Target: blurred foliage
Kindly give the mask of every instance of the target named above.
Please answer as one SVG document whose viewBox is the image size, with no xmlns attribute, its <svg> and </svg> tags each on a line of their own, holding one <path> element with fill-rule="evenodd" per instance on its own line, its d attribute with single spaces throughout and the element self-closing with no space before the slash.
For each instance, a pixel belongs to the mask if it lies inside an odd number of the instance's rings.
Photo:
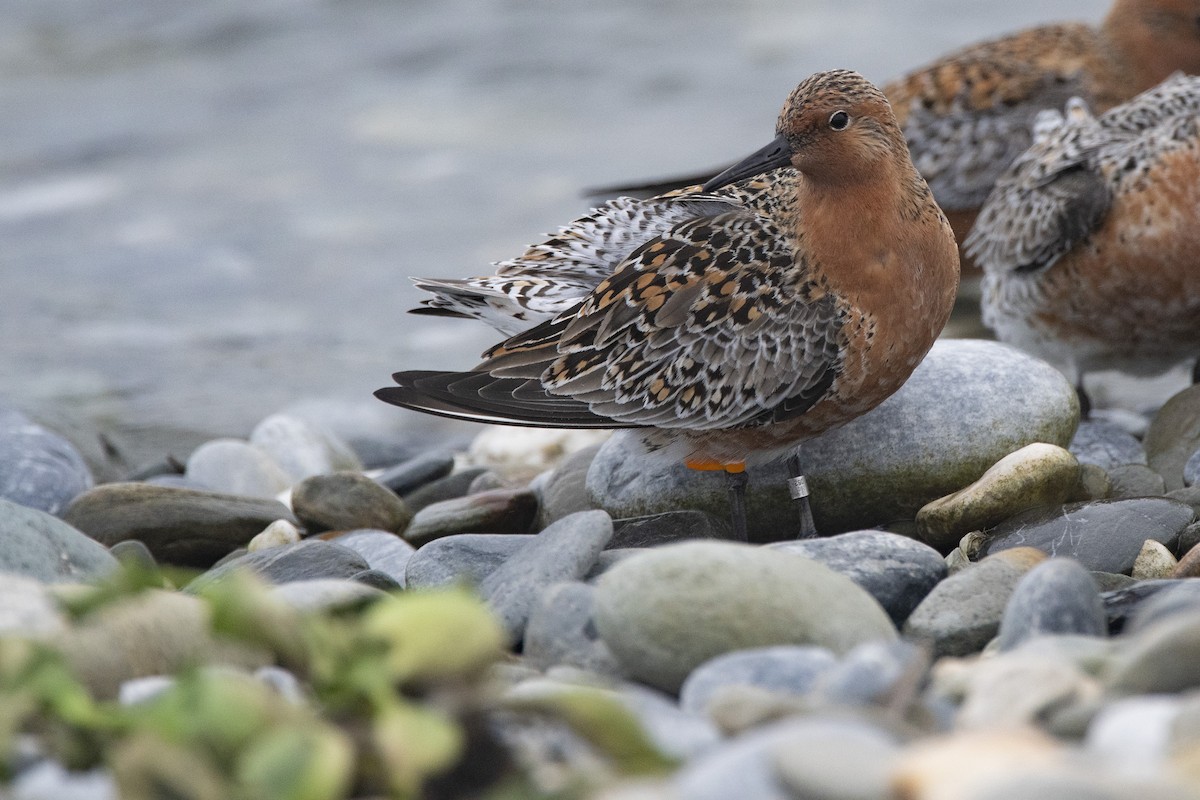
<svg viewBox="0 0 1200 800">
<path fill-rule="evenodd" d="M 0 779 L 11 779 L 22 742 L 74 770 L 105 766 L 112 772 L 124 800 L 336 800 L 340 798 L 563 798 L 580 797 L 584 789 L 540 789 L 497 736 L 492 714 L 533 713 L 573 729 L 611 762 L 614 776 L 658 772 L 668 765 L 633 720 L 603 693 L 563 690 L 501 701 L 487 672 L 507 654 L 502 628 L 479 599 L 464 589 L 394 593 L 362 608 L 302 613 L 280 602 L 263 582 L 248 573 L 235 572 L 198 590 L 198 598 L 207 605 L 213 637 L 262 649 L 297 678 L 301 696 L 289 696 L 248 672 L 214 664 L 196 664 L 179 672 L 158 692 L 126 705 L 93 697 L 53 642 L 0 636 Z M 141 593 L 185 584 L 187 576 L 164 574 L 129 564 L 98 585 L 57 591 L 61 605 L 76 622 Z"/>
</svg>

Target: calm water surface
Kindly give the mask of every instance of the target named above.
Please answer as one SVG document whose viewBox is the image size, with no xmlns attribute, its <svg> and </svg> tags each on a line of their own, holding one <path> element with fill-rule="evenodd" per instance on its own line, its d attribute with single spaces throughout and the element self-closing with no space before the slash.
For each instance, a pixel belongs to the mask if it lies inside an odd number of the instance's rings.
<svg viewBox="0 0 1200 800">
<path fill-rule="evenodd" d="M 213 0 L 10 0 L 0 6 L 0 395 L 29 409 L 63 409 L 129 431 L 183 428 L 210 434 L 244 434 L 256 420 L 299 398 L 363 400 L 397 368 L 468 368 L 493 337 L 483 326 L 405 315 L 417 297 L 406 276 L 476 274 L 588 208 L 580 187 L 721 164 L 766 144 L 784 95 L 803 77 L 819 69 L 850 66 L 881 82 L 962 44 L 1040 22 L 1101 19 L 1106 3 L 1067 0 L 869 2 L 865 0 L 722 0 L 718 2 L 423 0 Z"/>
</svg>

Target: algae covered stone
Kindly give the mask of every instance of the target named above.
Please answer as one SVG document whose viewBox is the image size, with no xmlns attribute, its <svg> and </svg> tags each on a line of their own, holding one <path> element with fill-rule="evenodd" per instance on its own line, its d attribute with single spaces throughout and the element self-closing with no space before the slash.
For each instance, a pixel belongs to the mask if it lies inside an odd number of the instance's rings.
<svg viewBox="0 0 1200 800">
<path fill-rule="evenodd" d="M 595 621 L 602 638 L 630 674 L 647 683 L 674 692 L 693 668 L 717 655 L 739 649 L 780 644 L 809 644 L 823 646 L 840 655 L 863 641 L 896 638 L 896 631 L 882 606 L 853 581 L 808 558 L 738 543 L 704 541 L 670 545 L 639 553 L 616 564 L 598 580 L 595 598 Z"/>
</svg>

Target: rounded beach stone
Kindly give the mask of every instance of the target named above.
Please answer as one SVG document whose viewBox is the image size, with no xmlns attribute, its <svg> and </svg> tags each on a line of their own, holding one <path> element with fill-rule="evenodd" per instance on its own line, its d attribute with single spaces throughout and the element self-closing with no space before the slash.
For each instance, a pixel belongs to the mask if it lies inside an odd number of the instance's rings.
<svg viewBox="0 0 1200 800">
<path fill-rule="evenodd" d="M 135 483 L 118 483 L 98 486 L 75 499 L 63 515 L 64 520 L 106 546 L 130 538 L 142 540 L 159 562 L 206 568 L 231 551 L 246 544 L 275 520 L 283 519 L 296 523 L 291 511 L 281 503 L 271 500 Z"/>
<path fill-rule="evenodd" d="M 1169 549 L 1159 542 L 1149 539 L 1144 542 L 1131 570 L 1131 577 L 1138 580 L 1164 578 L 1172 577 L 1178 562 Z"/>
<path fill-rule="evenodd" d="M 385 592 L 357 580 L 334 578 L 314 578 L 284 582 L 272 588 L 272 595 L 294 609 L 305 612 L 326 611 L 357 608 L 386 596 Z"/>
<path fill-rule="evenodd" d="M 1164 498 L 1134 498 L 1069 504 L 1056 509 L 1035 509 L 1018 515 L 997 526 L 980 546 L 979 555 L 988 555 L 1013 547 L 1037 547 L 1050 555 L 1074 558 L 1089 570 L 1129 574 L 1145 540 L 1152 539 L 1171 547 L 1192 520 L 1193 510 L 1187 504 Z"/>
<path fill-rule="evenodd" d="M 1200 577 L 1200 543 L 1197 543 L 1185 550 L 1181 549 L 1183 555 L 1179 560 L 1171 574 L 1166 577 L 1179 578 L 1187 578 Z"/>
<path fill-rule="evenodd" d="M 1131 635 L 1132 641 L 1115 656 L 1106 677 L 1106 683 L 1110 691 L 1120 694 L 1176 693 L 1200 687 L 1200 670 L 1195 669 L 1200 660 L 1200 610 L 1169 615 Z"/>
<path fill-rule="evenodd" d="M 468 467 L 423 485 L 407 493 L 402 493 L 403 499 L 410 509 L 415 513 L 432 504 L 461 497 L 467 494 L 473 482 L 488 471 L 486 467 Z"/>
<path fill-rule="evenodd" d="M 348 446 L 331 433 L 321 427 L 298 417 L 287 414 L 274 414 L 262 420 L 253 430 L 248 442 L 267 454 L 290 476 L 293 483 L 314 475 L 331 473 L 337 471 L 361 471 L 362 465 Z"/>
<path fill-rule="evenodd" d="M 542 593 L 538 603 L 531 613 L 524 635 L 522 654 L 526 661 L 535 668 L 544 669 L 557 665 L 568 665 L 578 667 L 600 675 L 622 675 L 621 669 L 608 647 L 600 639 L 593 620 L 594 588 L 586 583 L 571 581 L 552 585 Z"/>
<path fill-rule="evenodd" d="M 379 571 L 389 576 L 401 587 L 405 586 L 405 573 L 409 561 L 415 552 L 414 548 L 400 536 L 394 533 L 381 530 L 361 529 L 350 531 L 331 539 L 332 542 L 355 551 L 365 558 L 371 569 Z"/>
<path fill-rule="evenodd" d="M 1200 612 L 1200 581 L 1186 580 L 1154 581 L 1160 586 L 1160 590 L 1143 598 L 1131 611 L 1123 632 L 1127 634 L 1135 634 L 1165 618 L 1180 613 Z"/>
<path fill-rule="evenodd" d="M 118 562 L 103 545 L 71 525 L 45 512 L 0 499 L 0 572 L 26 576 L 44 582 L 82 581 L 108 574 L 118 566 Z"/>
<path fill-rule="evenodd" d="M 872 595 L 882 606 L 896 624 L 900 626 L 912 611 L 947 573 L 946 562 L 937 551 L 927 545 L 907 537 L 880 531 L 857 531 L 830 537 L 775 543 L 771 548 L 811 558 L 848 577 Z"/>
<path fill-rule="evenodd" d="M 1184 486 L 1195 486 L 1200 484 L 1200 448 L 1198 448 L 1188 459 L 1185 463 L 1183 475 Z"/>
<path fill-rule="evenodd" d="M 905 640 L 866 642 L 855 647 L 831 668 L 818 676 L 814 692 L 817 697 L 832 706 L 850 706 L 887 705 L 895 699 L 895 687 L 899 681 L 911 679 L 915 670 L 920 675 L 928 671 L 927 656 L 920 648 Z"/>
<path fill-rule="evenodd" d="M 559 582 L 580 579 L 587 573 L 611 538 L 613 530 L 611 518 L 603 511 L 592 510 L 569 515 L 554 523 L 536 535 L 480 583 L 479 594 L 496 614 L 513 642 L 521 641 L 531 613 L 539 602 L 542 591 Z"/>
<path fill-rule="evenodd" d="M 1018 581 L 1006 605 L 998 632 L 998 647 L 1002 650 L 1010 650 L 1027 640 L 1040 635 L 1069 634 L 1104 636 L 1107 632 L 1107 619 L 1096 582 L 1088 571 L 1075 560 L 1066 558 L 1053 558 L 1035 566 Z"/>
<path fill-rule="evenodd" d="M 709 702 L 718 691 L 730 685 L 748 685 L 771 691 L 801 695 L 810 691 L 822 673 L 830 669 L 837 663 L 837 658 L 825 647 L 782 645 L 768 647 L 743 649 L 723 654 L 703 663 L 691 672 L 680 688 L 679 697 L 680 706 L 683 710 L 700 714 L 706 713 Z"/>
<path fill-rule="evenodd" d="M 370 568 L 365 559 L 351 549 L 332 543 L 309 538 L 296 544 L 286 545 L 249 553 L 238 558 L 227 561 L 200 576 L 186 588 L 192 592 L 235 569 L 250 569 L 268 582 L 279 584 L 295 581 L 328 578 L 353 578 L 356 574 Z"/>
<path fill-rule="evenodd" d="M 299 543 L 302 539 L 300 530 L 293 524 L 285 520 L 276 520 L 249 542 L 246 549 L 251 553 L 270 548 Z"/>
<path fill-rule="evenodd" d="M 1183 390 L 1168 400 L 1153 419 L 1144 441 L 1149 466 L 1162 476 L 1167 490 L 1174 490 L 1184 487 L 1184 467 L 1194 452 L 1200 448 L 1200 383 Z"/>
<path fill-rule="evenodd" d="M 461 583 L 476 586 L 535 537 L 531 534 L 458 534 L 437 539 L 418 548 L 407 563 L 405 574 L 405 585 L 411 589 L 440 587 Z"/>
<path fill-rule="evenodd" d="M 918 511 L 916 518 L 919 533 L 923 541 L 943 552 L 952 549 L 963 535 L 971 531 L 989 528 L 1021 511 L 1038 506 L 1063 504 L 1075 488 L 1079 477 L 1079 465 L 1075 457 L 1064 448 L 1040 442 L 1028 445 L 1002 458 L 973 483 L 951 494 L 928 503 Z"/>
<path fill-rule="evenodd" d="M 402 531 L 412 518 L 412 514 L 400 498 L 374 481 L 357 472 L 338 472 L 327 475 L 315 475 L 301 481 L 292 491 L 291 502 L 294 512 L 310 533 L 331 530 L 348 530 L 362 528 L 375 528 L 388 531 Z"/>
<path fill-rule="evenodd" d="M 581 449 L 569 455 L 551 472 L 539 491 L 540 505 L 538 515 L 538 524 L 543 527 L 569 514 L 593 509 L 594 505 L 587 491 L 586 484 L 586 477 L 591 464 L 600 448 L 599 443 Z"/>
<path fill-rule="evenodd" d="M 290 475 L 262 450 L 244 441 L 236 439 L 218 439 L 207 442 L 196 449 L 188 458 L 185 475 L 188 481 L 213 491 L 262 498 L 274 498 L 295 483 Z"/>
<path fill-rule="evenodd" d="M 92 473 L 76 448 L 65 438 L 49 431 L 15 411 L 0 408 L 0 499 L 56 515 L 75 497 L 93 486 Z"/>
<path fill-rule="evenodd" d="M 1165 483 L 1163 477 L 1146 465 L 1134 464 L 1127 464 L 1111 468 L 1108 472 L 1111 481 L 1110 496 L 1115 499 L 1141 497 L 1162 496 L 1165 492 Z"/>
<path fill-rule="evenodd" d="M 996 342 L 940 339 L 904 386 L 871 413 L 802 444 L 800 453 L 818 529 L 825 534 L 864 528 L 896 519 L 911 518 L 923 505 L 973 482 L 1002 457 L 1036 441 L 1066 446 L 1078 423 L 1078 403 L 1074 390 L 1061 374 L 1045 363 Z M 682 508 L 702 509 L 725 519 L 729 514 L 724 476 L 687 470 L 683 465 L 647 457 L 635 430 L 619 431 L 602 446 L 588 474 L 588 489 L 597 505 L 617 518 L 647 515 Z M 795 537 L 795 510 L 786 490 L 787 469 L 783 461 L 749 470 L 748 515 L 751 540 L 766 541 Z"/>
<path fill-rule="evenodd" d="M 526 533 L 530 531 L 537 511 L 537 497 L 528 489 L 498 489 L 434 503 L 421 508 L 404 531 L 404 538 L 416 547 L 445 536 L 467 533 Z"/>
<path fill-rule="evenodd" d="M 452 472 L 455 464 L 454 455 L 446 450 L 425 453 L 388 468 L 374 478 L 378 483 L 399 495 L 405 495 L 425 485 L 448 475 Z"/>
<path fill-rule="evenodd" d="M 42 639 L 67 630 L 67 620 L 63 611 L 43 583 L 35 579 L 12 573 L 0 573 L 0 636 L 15 636 L 32 639 Z"/>
<path fill-rule="evenodd" d="M 870 800 L 892 796 L 890 776 L 891 767 L 900 752 L 900 745 L 892 735 L 865 722 L 851 719 L 838 720 L 817 718 L 797 722 L 791 729 L 772 749 L 776 774 L 794 798 L 818 798 L 825 800 Z"/>
<path fill-rule="evenodd" d="M 1147 460 L 1145 452 L 1140 441 L 1120 426 L 1112 422 L 1095 419 L 1086 419 L 1081 421 L 1068 449 L 1073 453 L 1081 464 L 1091 464 L 1106 470 L 1125 464 L 1146 464 Z"/>
<path fill-rule="evenodd" d="M 958 572 L 939 583 L 909 617 L 903 629 L 907 638 L 931 642 L 936 656 L 964 656 L 981 650 L 997 633 L 1008 601 L 1020 579 L 1031 569 L 1045 559 L 1045 554 L 1033 548 L 1024 547 L 1012 549 L 988 558 Z"/>
<path fill-rule="evenodd" d="M 600 634 L 629 674 L 651 685 L 674 693 L 693 668 L 717 655 L 744 648 L 780 644 L 809 644 L 826 647 L 840 655 L 862 641 L 896 638 L 895 628 L 879 603 L 849 579 L 810 559 L 781 554 L 737 542 L 685 542 L 647 550 L 617 563 L 597 580 L 595 619 Z"/>
</svg>

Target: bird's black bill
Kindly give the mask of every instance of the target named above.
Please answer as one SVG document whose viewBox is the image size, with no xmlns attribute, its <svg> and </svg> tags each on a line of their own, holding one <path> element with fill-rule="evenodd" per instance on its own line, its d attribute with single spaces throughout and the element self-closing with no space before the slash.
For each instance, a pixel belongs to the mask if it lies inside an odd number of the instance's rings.
<svg viewBox="0 0 1200 800">
<path fill-rule="evenodd" d="M 774 169 L 789 166 L 793 155 L 791 147 L 784 135 L 780 135 L 769 144 L 713 178 L 703 185 L 702 191 L 710 192 L 741 180 L 752 177 Z"/>
</svg>

